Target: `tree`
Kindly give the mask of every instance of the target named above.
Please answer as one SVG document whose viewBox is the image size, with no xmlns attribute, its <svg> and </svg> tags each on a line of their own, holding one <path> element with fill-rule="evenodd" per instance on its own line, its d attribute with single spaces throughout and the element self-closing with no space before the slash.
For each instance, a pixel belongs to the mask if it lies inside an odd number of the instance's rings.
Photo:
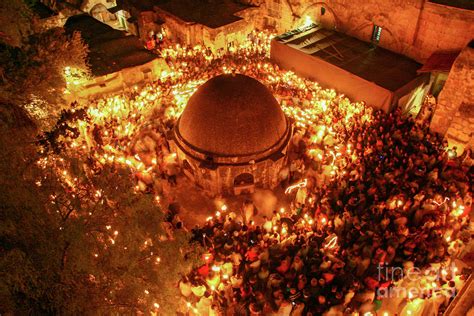
<svg viewBox="0 0 474 316">
<path fill-rule="evenodd" d="M 33 14 L 28 5 L 28 4 L 21 0 L 0 1 L 0 41 L 14 47 L 18 47 L 22 45 L 25 38 L 26 38 L 32 33 L 32 24 Z"/>
<path fill-rule="evenodd" d="M 81 38 L 79 33 L 74 33 L 71 37 L 67 36 L 62 28 L 55 28 L 40 34 L 35 34 L 29 37 L 23 47 L 14 47 L 3 44 L 0 50 L 0 64 L 2 64 L 2 80 L 0 84 L 0 101 L 5 100 L 25 108 L 32 116 L 40 121 L 44 120 L 50 124 L 64 106 L 64 92 L 67 87 L 68 76 L 73 85 L 75 81 L 88 78 L 89 72 L 87 61 L 88 48 Z"/>
<path fill-rule="evenodd" d="M 72 85 L 89 78 L 90 72 L 87 62 L 88 48 L 81 38 L 79 33 L 75 33 L 70 36 L 66 35 L 63 28 L 54 28 L 41 33 L 35 33 L 37 18 L 30 9 L 38 0 L 13 0 L 0 2 L 0 103 L 6 102 L 25 108 L 34 119 L 47 126 L 53 122 L 55 117 L 64 106 L 64 95 L 68 82 Z"/>
<path fill-rule="evenodd" d="M 163 214 L 151 195 L 136 194 L 133 190 L 133 180 L 128 170 L 115 168 L 111 166 L 98 169 L 81 152 L 64 149 L 57 153 L 42 153 L 32 140 L 35 130 L 21 129 L 11 124 L 2 124 L 2 133 L 0 137 L 0 182 L 2 189 L 0 196 L 0 313 L 31 314 L 146 313 L 162 311 L 162 315 L 171 315 L 179 306 L 179 294 L 176 286 L 180 275 L 186 274 L 197 261 L 198 255 L 188 256 L 189 236 L 183 232 L 176 233 L 174 240 L 162 238 L 166 235 L 162 226 Z"/>
</svg>

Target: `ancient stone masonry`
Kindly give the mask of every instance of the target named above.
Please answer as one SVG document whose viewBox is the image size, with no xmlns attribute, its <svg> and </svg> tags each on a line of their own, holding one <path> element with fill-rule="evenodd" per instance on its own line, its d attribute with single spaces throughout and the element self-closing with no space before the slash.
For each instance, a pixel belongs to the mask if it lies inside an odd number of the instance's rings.
<svg viewBox="0 0 474 316">
<path fill-rule="evenodd" d="M 432 3 L 425 0 L 331 0 L 322 1 L 276 0 L 267 0 L 267 8 L 272 8 L 268 13 L 270 20 L 272 16 L 272 12 L 278 31 L 282 33 L 300 24 L 308 17 L 328 28 L 336 30 L 369 42 L 375 25 L 382 27 L 379 45 L 392 51 L 406 55 L 418 61 L 424 61 L 435 51 L 460 50 L 467 45 L 474 35 L 474 11 Z M 279 13 L 274 8 L 274 3 L 278 3 Z"/>
<path fill-rule="evenodd" d="M 186 175 L 198 185 L 213 195 L 222 194 L 239 194 L 245 192 L 252 192 L 256 186 L 268 188 L 272 188 L 277 185 L 279 172 L 286 163 L 286 153 L 291 135 L 291 125 L 268 88 L 253 78 L 242 75 L 221 75 L 211 79 L 199 88 L 190 99 L 174 130 L 170 145 Z"/>
<path fill-rule="evenodd" d="M 431 129 L 445 136 L 448 141 L 450 146 L 457 146 L 460 152 L 465 148 L 469 147 L 473 148 L 474 114 L 474 48 L 468 46 L 460 54 L 453 65 L 445 85 L 438 98 L 438 102 L 431 124 Z"/>
</svg>

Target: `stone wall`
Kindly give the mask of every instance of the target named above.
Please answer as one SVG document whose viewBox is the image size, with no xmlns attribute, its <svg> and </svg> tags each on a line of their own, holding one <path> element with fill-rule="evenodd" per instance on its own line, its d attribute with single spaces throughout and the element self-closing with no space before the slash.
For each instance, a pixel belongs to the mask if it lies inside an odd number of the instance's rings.
<svg viewBox="0 0 474 316">
<path fill-rule="evenodd" d="M 254 187 L 263 188 L 274 188 L 278 183 L 278 176 L 279 172 L 288 161 L 284 155 L 275 161 L 269 158 L 252 164 L 230 165 L 219 165 L 214 169 L 205 168 L 200 165 L 203 162 L 188 155 L 178 146 L 174 140 L 170 140 L 171 151 L 176 153 L 178 162 L 184 173 L 192 181 L 208 193 L 214 196 L 219 195 L 233 195 L 235 191 L 234 181 L 239 175 L 247 173 L 253 175 L 254 183 L 247 184 L 253 192 Z M 184 167 L 187 162 L 188 168 Z"/>
<path fill-rule="evenodd" d="M 158 33 L 161 31 L 161 27 L 162 26 L 157 23 L 158 18 L 156 14 L 152 11 L 144 11 L 137 13 L 138 15 L 137 24 L 138 22 L 138 35 L 143 42 L 145 42 L 149 39 L 149 35 L 151 32 Z"/>
<path fill-rule="evenodd" d="M 255 26 L 261 18 L 260 10 L 257 8 L 249 8 L 237 13 L 242 19 L 217 28 L 211 28 L 198 23 L 186 22 L 175 16 L 155 6 L 155 11 L 158 17 L 163 20 L 167 36 L 172 40 L 189 46 L 202 45 L 209 48 L 215 52 L 220 49 L 226 49 L 229 43 L 237 45 L 247 38 L 247 35 L 255 29 Z"/>
<path fill-rule="evenodd" d="M 282 138 L 275 146 L 270 148 L 266 151 L 248 156 L 220 156 L 214 155 L 212 158 L 212 164 L 207 167 L 203 166 L 209 158 L 208 154 L 190 146 L 180 137 L 177 127 L 173 133 L 168 135 L 168 141 L 171 151 L 176 154 L 176 160 L 186 175 L 197 185 L 213 196 L 221 194 L 230 195 L 239 193 L 248 188 L 252 190 L 256 187 L 261 188 L 274 188 L 278 183 L 278 176 L 280 171 L 287 163 L 287 155 L 289 143 L 294 129 L 290 126 L 286 137 Z M 238 176 L 248 173 L 253 176 L 253 183 L 249 183 L 242 186 L 238 185 L 236 186 L 234 182 Z"/>
<path fill-rule="evenodd" d="M 281 0 L 266 0 L 267 18 L 271 20 L 272 16 L 278 32 L 282 33 L 303 23 L 306 16 L 326 26 L 366 41 L 370 41 L 374 25 L 382 26 L 382 31 L 379 45 L 390 50 L 406 55 L 418 61 L 425 61 L 434 51 L 445 50 L 461 50 L 474 36 L 474 11 L 467 10 L 430 3 L 425 0 L 333 0 L 317 1 Z M 320 9 L 324 8 L 324 16 Z M 278 12 L 274 9 L 278 8 Z"/>
<path fill-rule="evenodd" d="M 474 141 L 473 137 L 474 127 L 474 48 L 468 46 L 460 54 L 453 65 L 443 89 L 438 96 L 438 103 L 432 119 L 430 128 L 434 131 L 444 135 L 448 141 L 450 146 L 457 146 L 460 152 L 466 147 L 474 148 Z"/>
<path fill-rule="evenodd" d="M 474 11 L 467 10 L 426 2 L 420 16 L 419 24 L 419 28 L 414 40 L 413 45 L 410 49 L 409 54 L 421 60 L 428 58 L 433 52 L 440 51 L 459 51 L 466 47 L 470 41 L 474 38 Z"/>
<path fill-rule="evenodd" d="M 106 94 L 119 92 L 125 88 L 129 88 L 135 85 L 139 85 L 148 82 L 152 82 L 158 80 L 162 75 L 162 71 L 169 71 L 169 68 L 163 58 L 157 58 L 147 63 L 133 67 L 125 68 L 117 72 L 93 78 L 75 89 L 71 89 L 70 93 L 65 96 L 66 101 L 72 102 L 77 99 L 86 99 L 92 97 L 100 96 Z"/>
</svg>

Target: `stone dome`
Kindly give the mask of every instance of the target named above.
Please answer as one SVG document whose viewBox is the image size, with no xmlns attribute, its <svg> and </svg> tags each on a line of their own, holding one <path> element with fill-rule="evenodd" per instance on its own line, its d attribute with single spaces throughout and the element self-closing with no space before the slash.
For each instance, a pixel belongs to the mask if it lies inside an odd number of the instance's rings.
<svg viewBox="0 0 474 316">
<path fill-rule="evenodd" d="M 271 152 L 274 147 L 281 143 L 288 134 L 289 124 L 280 106 L 268 88 L 254 78 L 239 74 L 234 75 L 227 74 L 214 77 L 199 87 L 189 100 L 185 109 L 180 117 L 175 131 L 177 135 L 186 145 L 199 152 L 212 157 L 238 157 L 255 155 Z"/>
</svg>

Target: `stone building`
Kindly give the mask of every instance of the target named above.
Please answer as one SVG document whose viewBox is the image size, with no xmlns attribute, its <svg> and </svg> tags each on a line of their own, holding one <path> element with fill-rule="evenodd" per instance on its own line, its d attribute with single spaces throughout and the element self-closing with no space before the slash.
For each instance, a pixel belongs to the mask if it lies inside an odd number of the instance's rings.
<svg viewBox="0 0 474 316">
<path fill-rule="evenodd" d="M 411 59 L 380 47 L 375 47 L 371 44 L 335 31 L 326 29 L 319 26 L 308 26 L 278 36 L 271 41 L 271 60 L 281 68 L 290 70 L 301 76 L 317 82 L 323 87 L 332 88 L 353 100 L 365 102 L 369 105 L 388 112 L 397 106 L 407 110 L 419 106 L 430 87 L 429 74 L 418 75 L 417 71 L 421 65 Z"/>
<path fill-rule="evenodd" d="M 169 38 L 190 45 L 202 44 L 213 49 L 227 48 L 237 44 L 253 29 L 272 27 L 280 34 L 303 24 L 309 19 L 322 25 L 326 28 L 340 32 L 367 42 L 374 42 L 387 49 L 410 57 L 421 63 L 437 51 L 459 51 L 466 46 L 474 36 L 474 2 L 455 0 L 328 0 L 321 1 L 315 0 L 302 1 L 298 0 L 224 0 L 203 2 L 192 0 L 66 0 L 61 2 L 54 0 L 41 0 L 50 7 L 66 6 L 76 8 L 115 28 L 137 35 L 145 42 L 150 32 L 160 32 L 163 27 Z"/>
<path fill-rule="evenodd" d="M 66 0 L 62 1 L 52 0 L 40 0 L 40 2 L 61 15 L 68 17 L 82 13 L 86 13 L 93 17 L 97 20 L 115 29 L 127 32 L 131 34 L 137 35 L 137 30 L 135 22 L 128 11 L 124 10 L 123 4 L 123 0 Z"/>
<path fill-rule="evenodd" d="M 261 26 L 263 7 L 252 5 L 244 1 L 224 0 L 204 2 L 192 0 L 175 0 L 137 1 L 125 0 L 123 6 L 137 21 L 138 32 L 142 40 L 146 41 L 150 33 L 164 33 L 165 37 L 175 42 L 190 46 L 203 45 L 214 51 L 237 46 L 254 29 Z"/>
<path fill-rule="evenodd" d="M 250 77 L 239 74 L 235 75 L 220 75 L 211 79 L 204 84 L 193 94 L 175 127 L 170 144 L 185 174 L 198 185 L 212 194 L 239 194 L 245 192 L 253 192 L 255 187 L 272 188 L 277 185 L 279 171 L 287 163 L 286 155 L 292 132 L 292 126 L 268 88 L 258 81 Z"/>
<path fill-rule="evenodd" d="M 367 42 L 374 41 L 380 46 L 390 50 L 410 57 L 420 62 L 424 61 L 435 52 L 442 51 L 460 50 L 465 47 L 474 36 L 474 2 L 453 0 L 449 1 L 431 0 L 331 0 L 320 1 L 314 0 L 309 1 L 289 0 L 265 0 L 266 15 L 264 17 L 264 24 L 274 26 L 280 34 L 304 23 L 306 19 L 310 19 L 328 28 L 360 39 Z M 445 5 L 440 3 L 450 3 Z"/>
<path fill-rule="evenodd" d="M 466 148 L 474 148 L 474 139 L 473 135 L 474 131 L 474 40 L 465 48 L 464 48 L 454 62 L 445 84 L 438 97 L 438 100 L 431 123 L 430 128 L 434 131 L 444 135 L 450 146 L 456 146 L 459 154 Z"/>
<path fill-rule="evenodd" d="M 180 43 L 191 46 L 202 45 L 214 51 L 235 48 L 246 39 L 248 35 L 257 27 L 260 19 L 259 8 L 247 6 L 229 1 L 222 1 L 231 3 L 231 6 L 225 6 L 221 9 L 214 7 L 209 8 L 200 4 L 196 7 L 194 11 L 215 11 L 204 16 L 207 18 L 199 18 L 203 14 L 191 14 L 185 10 L 181 9 L 175 2 L 171 2 L 167 5 L 155 6 L 154 10 L 159 19 L 163 21 L 163 28 L 167 38 Z M 234 7 L 230 11 L 229 7 Z"/>
<path fill-rule="evenodd" d="M 472 99 L 473 83 L 472 70 L 473 64 L 472 43 L 469 44 L 474 37 L 474 2 L 455 0 L 328 0 L 323 1 L 273 0 L 266 0 L 264 5 L 266 14 L 263 19 L 263 24 L 273 26 L 280 34 L 304 25 L 310 20 L 327 29 L 353 37 L 411 58 L 426 65 L 419 72 L 432 73 L 429 85 L 424 89 L 437 97 L 437 105 L 434 112 L 431 129 L 445 136 L 451 146 L 457 146 L 459 152 L 466 148 L 473 147 L 472 131 L 474 122 L 472 116 L 474 103 Z M 431 70 L 432 58 L 439 56 L 456 56 L 463 50 L 452 66 Z M 342 54 L 341 59 L 344 63 L 351 61 L 351 54 Z M 327 86 L 335 87 L 341 81 L 334 81 Z M 292 59 L 285 59 L 284 63 L 289 63 Z M 309 67 L 303 69 L 310 73 Z M 323 82 L 321 78 L 313 78 Z M 335 55 L 341 51 L 339 48 Z"/>
<path fill-rule="evenodd" d="M 65 95 L 66 99 L 75 100 L 79 98 L 88 98 L 92 96 L 115 92 L 127 87 L 149 81 L 154 81 L 161 77 L 163 71 L 169 71 L 169 67 L 164 60 L 151 52 L 145 49 L 137 36 L 129 35 L 126 32 L 117 30 L 108 25 L 101 22 L 87 14 L 83 14 L 73 16 L 68 18 L 64 26 L 67 35 L 78 31 L 89 48 L 88 60 L 92 76 L 89 80 L 78 85 L 74 84 L 67 85 L 69 94 Z"/>
</svg>

